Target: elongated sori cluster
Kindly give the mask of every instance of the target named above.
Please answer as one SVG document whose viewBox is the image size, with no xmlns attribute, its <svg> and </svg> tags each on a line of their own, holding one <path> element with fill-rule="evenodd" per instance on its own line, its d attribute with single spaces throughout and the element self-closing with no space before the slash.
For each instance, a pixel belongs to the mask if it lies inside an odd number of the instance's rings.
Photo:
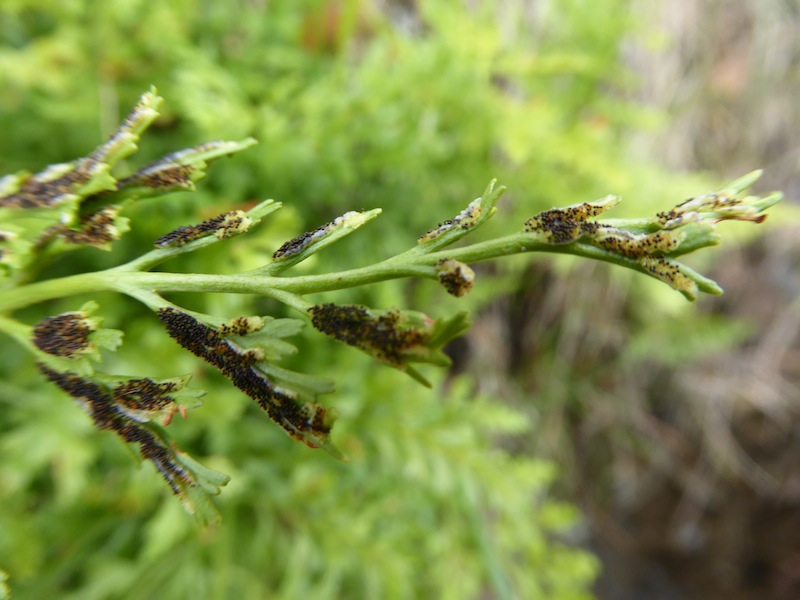
<svg viewBox="0 0 800 600">
<path fill-rule="evenodd" d="M 563 208 L 555 208 L 538 214 L 526 221 L 524 231 L 534 235 L 536 239 L 551 245 L 571 245 L 577 250 L 588 245 L 601 250 L 605 253 L 593 257 L 631 266 L 666 283 L 690 299 L 694 299 L 700 291 L 715 294 L 721 293 L 721 289 L 712 282 L 676 260 L 679 256 L 703 247 L 717 244 L 719 239 L 714 229 L 719 220 L 736 220 L 762 223 L 766 217 L 762 212 L 782 199 L 781 193 L 774 193 L 764 197 L 740 196 L 760 175 L 761 171 L 755 171 L 729 184 L 722 191 L 689 199 L 670 210 L 657 213 L 654 217 L 633 221 L 625 221 L 618 225 L 613 221 L 601 222 L 591 220 L 619 203 L 619 198 L 611 196 L 599 201 L 583 203 Z"/>
</svg>

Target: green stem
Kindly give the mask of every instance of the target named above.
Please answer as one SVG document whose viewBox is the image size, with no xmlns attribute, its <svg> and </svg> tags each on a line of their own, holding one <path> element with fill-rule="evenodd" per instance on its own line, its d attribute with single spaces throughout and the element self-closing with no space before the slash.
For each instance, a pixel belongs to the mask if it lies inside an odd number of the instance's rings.
<svg viewBox="0 0 800 600">
<path fill-rule="evenodd" d="M 33 328 L 30 326 L 0 314 L 0 331 L 2 331 L 14 338 L 24 346 L 28 347 L 32 347 L 31 338 Z"/>
<path fill-rule="evenodd" d="M 33 283 L 8 290 L 0 293 L 0 313 L 12 311 L 27 306 L 53 299 L 72 296 L 84 293 L 94 293 L 114 288 L 109 283 L 109 279 L 106 275 L 108 270 L 94 273 L 87 273 Z"/>
<path fill-rule="evenodd" d="M 113 290 L 137 297 L 137 290 L 150 293 L 159 292 L 246 293 L 270 296 L 300 310 L 307 308 L 308 303 L 299 296 L 313 293 L 350 288 L 392 279 L 415 277 L 437 279 L 437 271 L 433 265 L 446 258 L 472 263 L 521 253 L 542 252 L 567 254 L 609 262 L 647 274 L 646 270 L 636 261 L 578 241 L 567 244 L 555 245 L 540 241 L 531 233 L 516 233 L 497 239 L 426 254 L 415 248 L 407 252 L 372 265 L 329 274 L 288 277 L 275 277 L 260 275 L 183 274 L 160 272 L 154 273 L 131 270 L 131 264 L 100 272 L 77 275 L 35 283 L 9 290 L 0 295 L 0 312 L 6 312 L 43 301 L 85 293 Z M 155 296 L 138 298 L 149 305 Z"/>
</svg>

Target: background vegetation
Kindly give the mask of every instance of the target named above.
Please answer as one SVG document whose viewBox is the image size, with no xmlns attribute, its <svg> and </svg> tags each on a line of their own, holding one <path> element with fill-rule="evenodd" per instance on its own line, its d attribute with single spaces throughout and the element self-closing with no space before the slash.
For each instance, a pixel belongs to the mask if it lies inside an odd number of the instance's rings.
<svg viewBox="0 0 800 600">
<path fill-rule="evenodd" d="M 600 562 L 580 546 L 595 545 L 614 575 L 615 557 L 664 551 L 664 545 L 640 543 L 640 516 L 680 556 L 698 559 L 713 545 L 701 519 L 727 483 L 703 488 L 699 481 L 719 478 L 764 494 L 736 440 L 732 414 L 738 406 L 770 427 L 787 415 L 774 409 L 797 394 L 790 380 L 779 390 L 768 372 L 759 378 L 777 401 L 753 409 L 763 387 L 744 398 L 719 384 L 727 369 L 755 371 L 749 354 L 723 367 L 712 362 L 758 343 L 759 320 L 744 320 L 738 310 L 689 306 L 674 292 L 631 274 L 566 260 L 524 258 L 483 268 L 474 294 L 461 300 L 443 298 L 436 286 L 389 284 L 335 299 L 430 310 L 456 303 L 481 315 L 468 340 L 451 348 L 457 367 L 449 374 L 430 373 L 436 383 L 432 392 L 388 369 L 377 369 L 358 353 L 310 336 L 296 359 L 342 382 L 330 402 L 341 411 L 336 441 L 352 456 L 347 466 L 293 443 L 245 399 L 166 338 L 150 313 L 122 297 L 99 298 L 106 326 L 126 329 L 125 345 L 108 370 L 162 378 L 190 372 L 209 393 L 204 407 L 171 427 L 193 455 L 234 477 L 218 501 L 225 523 L 214 531 L 198 532 L 149 466 L 138 469 L 116 438 L 94 430 L 81 409 L 45 383 L 9 341 L 0 348 L 0 567 L 9 572 L 14 598 L 478 598 L 588 598 Z M 722 182 L 714 178 L 671 174 L 655 163 L 654 141 L 672 149 L 665 88 L 640 73 L 670 41 L 635 0 L 519 2 L 237 1 L 114 2 L 7 0 L 0 11 L 0 173 L 31 169 L 83 155 L 115 128 L 120 117 L 151 84 L 168 100 L 139 155 L 150 157 L 210 139 L 256 136 L 260 145 L 214 168 L 198 192 L 140 204 L 130 211 L 134 231 L 109 254 L 84 250 L 53 266 L 52 275 L 103 267 L 133 257 L 169 229 L 269 196 L 288 206 L 257 235 L 184 261 L 185 270 L 212 272 L 256 267 L 283 241 L 351 209 L 384 208 L 384 218 L 321 259 L 336 269 L 403 248 L 433 223 L 454 215 L 494 177 L 510 187 L 500 209 L 518 223 L 539 210 L 617 193 L 627 200 L 617 210 L 644 215 Z M 213 296 L 181 302 L 227 316 L 278 310 L 259 298 Z M 789 544 L 762 560 L 767 575 L 755 582 L 731 581 L 733 588 L 778 589 L 773 577 L 797 548 Z M 654 581 L 651 562 L 628 571 L 631 594 Z M 81 306 L 79 298 L 30 310 L 30 320 Z M 789 473 L 771 474 L 778 496 Z M 678 168 L 718 166 L 672 160 Z M 741 270 L 726 280 L 734 293 Z"/>
</svg>

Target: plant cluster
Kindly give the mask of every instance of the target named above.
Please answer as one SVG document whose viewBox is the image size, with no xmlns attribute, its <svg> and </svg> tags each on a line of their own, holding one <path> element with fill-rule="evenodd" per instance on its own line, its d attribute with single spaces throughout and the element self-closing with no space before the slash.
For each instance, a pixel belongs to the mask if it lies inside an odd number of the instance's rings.
<svg viewBox="0 0 800 600">
<path fill-rule="evenodd" d="M 0 6 L 0 174 L 28 170 L 81 155 L 117 128 L 121 114 L 152 81 L 169 100 L 149 129 L 137 156 L 157 157 L 208 139 L 257 138 L 259 146 L 219 165 L 196 191 L 129 203 L 122 214 L 98 213 L 81 228 L 70 217 L 1 294 L 18 308 L 5 309 L 4 330 L 72 353 L 88 327 L 92 351 L 80 360 L 21 351 L 18 343 L 0 344 L 0 568 L 7 569 L 14 598 L 320 598 L 587 598 L 599 561 L 579 546 L 586 536 L 576 498 L 560 501 L 571 480 L 588 481 L 571 450 L 576 428 L 592 431 L 586 444 L 592 483 L 622 473 L 608 453 L 661 451 L 631 420 L 656 402 L 646 385 L 665 368 L 676 368 L 740 341 L 749 329 L 724 317 L 712 320 L 648 277 L 569 256 L 531 262 L 524 254 L 473 268 L 475 261 L 500 249 L 446 245 L 432 250 L 435 235 L 454 235 L 482 202 L 466 204 L 493 176 L 510 188 L 501 199 L 504 218 L 485 221 L 469 240 L 491 242 L 515 231 L 505 250 L 511 255 L 542 237 L 541 251 L 607 255 L 601 237 L 587 231 L 571 242 L 554 245 L 545 231 L 525 232 L 525 221 L 543 210 L 616 191 L 628 200 L 613 211 L 620 218 L 653 213 L 696 191 L 714 187 L 707 176 L 666 173 L 629 144 L 667 123 L 665 115 L 643 105 L 627 56 L 632 44 L 652 48 L 652 29 L 632 0 L 598 0 L 588 12 L 578 0 L 426 3 L 320 0 L 206 2 L 183 0 L 167 3 L 9 0 Z M 299 399 L 340 413 L 330 436 L 351 463 L 330 460 L 267 424 L 260 403 L 246 401 L 229 377 L 167 337 L 159 310 L 175 309 L 216 333 L 204 353 L 221 337 L 252 361 L 261 347 L 269 350 L 254 368 L 316 374 L 313 381 L 337 380 L 336 396 Z M 225 524 L 199 535 L 150 463 L 134 470 L 129 457 L 141 458 L 141 442 L 119 444 L 125 424 L 150 434 L 191 480 L 187 454 L 232 479 L 216 502 Z M 456 369 L 432 369 L 408 356 L 438 356 L 430 347 L 385 353 L 390 369 L 374 367 L 380 350 L 356 332 L 381 331 L 390 341 L 431 331 L 431 320 L 402 306 L 439 318 L 468 310 L 480 325 L 448 350 Z M 114 409 L 106 431 L 43 376 L 35 364 L 94 383 Z M 216 226 L 245 218 L 266 192 L 287 202 L 244 235 L 217 243 Z M 128 225 L 132 228 L 105 253 L 66 241 Z M 172 475 L 180 490 L 216 518 L 205 490 Z M 312 306 L 328 323 L 347 322 L 341 341 L 314 328 Z M 113 168 L 117 182 L 138 171 L 132 155 Z M 266 315 L 262 330 L 238 336 L 253 315 Z M 737 242 L 747 229 L 730 227 L 725 242 Z M 21 235 L 3 245 L 25 256 Z M 189 385 L 207 390 L 200 409 Z M 646 269 L 641 256 L 626 256 L 626 265 Z M 121 201 L 118 189 L 95 207 Z M 359 217 L 374 220 L 348 236 Z M 655 234 L 657 222 L 631 234 Z M 430 390 L 407 375 L 426 377 Z"/>
<path fill-rule="evenodd" d="M 496 204 L 504 189 L 491 182 L 483 194 L 458 214 L 420 235 L 415 246 L 395 256 L 353 269 L 313 275 L 286 275 L 287 270 L 370 222 L 381 211 L 349 212 L 276 248 L 272 261 L 254 270 L 232 275 L 186 274 L 151 270 L 170 259 L 248 232 L 282 205 L 269 199 L 246 211 L 231 211 L 167 233 L 154 241 L 155 249 L 123 265 L 100 271 L 36 282 L 36 268 L 57 255 L 85 245 L 107 249 L 130 228 L 121 211 L 137 199 L 192 188 L 212 159 L 248 148 L 254 141 L 212 142 L 168 155 L 124 178 L 113 175 L 115 164 L 135 151 L 140 136 L 157 115 L 162 99 L 152 90 L 144 95 L 112 138 L 86 157 L 33 174 L 22 173 L 0 179 L 1 247 L 5 281 L 0 300 L 0 327 L 32 352 L 44 377 L 82 404 L 98 428 L 112 431 L 150 461 L 185 505 L 205 523 L 216 518 L 210 499 L 229 478 L 201 465 L 177 448 L 165 428 L 179 412 L 184 418 L 203 393 L 186 389 L 187 376 L 163 380 L 107 374 L 96 366 L 101 350 L 114 351 L 121 342 L 123 332 L 101 328 L 94 304 L 28 325 L 12 317 L 13 312 L 34 303 L 86 292 L 114 291 L 129 295 L 153 310 L 173 341 L 211 365 L 260 406 L 291 437 L 344 459 L 329 437 L 337 413 L 319 402 L 319 396 L 333 391 L 333 382 L 281 367 L 281 358 L 297 350 L 289 341 L 308 321 L 314 328 L 430 385 L 416 364 L 449 365 L 443 347 L 469 326 L 465 312 L 439 318 L 400 308 L 380 310 L 360 305 L 310 302 L 307 295 L 399 278 L 437 279 L 455 297 L 469 292 L 476 276 L 467 264 L 526 252 L 557 252 L 607 261 L 651 275 L 693 300 L 699 292 L 721 294 L 719 286 L 677 260 L 684 254 L 718 243 L 716 223 L 728 219 L 762 222 L 763 212 L 782 198 L 777 192 L 762 198 L 742 195 L 759 173 L 750 174 L 713 193 L 693 198 L 647 219 L 594 220 L 620 201 L 615 197 L 545 211 L 528 219 L 521 231 L 477 243 L 453 246 L 497 213 Z M 250 315 L 226 319 L 189 310 L 164 298 L 164 292 L 248 292 L 271 297 L 298 311 L 302 319 Z"/>
</svg>

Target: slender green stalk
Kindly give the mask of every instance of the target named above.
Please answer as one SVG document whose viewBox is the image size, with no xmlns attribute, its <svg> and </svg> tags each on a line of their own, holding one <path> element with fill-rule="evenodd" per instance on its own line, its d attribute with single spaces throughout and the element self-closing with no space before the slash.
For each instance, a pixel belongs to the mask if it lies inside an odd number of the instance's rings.
<svg viewBox="0 0 800 600">
<path fill-rule="evenodd" d="M 30 346 L 30 335 L 32 328 L 28 325 L 15 320 L 0 314 L 0 330 L 14 337 L 17 341 L 26 346 Z"/>
<path fill-rule="evenodd" d="M 285 293 L 298 296 L 361 286 L 393 279 L 417 277 L 437 279 L 437 271 L 433 266 L 445 259 L 453 259 L 467 263 L 474 263 L 522 253 L 538 252 L 559 253 L 600 260 L 646 273 L 646 269 L 635 260 L 580 242 L 565 244 L 549 244 L 538 240 L 528 233 L 518 233 L 466 246 L 422 254 L 410 251 L 371 265 L 328 274 L 276 277 L 253 274 L 202 274 L 150 273 L 132 269 L 143 264 L 132 263 L 105 271 L 76 275 L 34 283 L 7 291 L 0 295 L 0 312 L 12 311 L 28 305 L 62 297 L 113 290 L 136 296 L 136 290 L 150 290 L 156 292 L 239 293 L 267 295 L 299 308 L 306 305 Z M 714 292 L 713 286 L 706 291 Z"/>
<path fill-rule="evenodd" d="M 0 313 L 13 311 L 31 305 L 50 300 L 78 295 L 86 293 L 95 293 L 115 289 L 111 282 L 113 278 L 108 276 L 108 271 L 93 272 L 37 282 L 3 291 L 0 295 Z"/>
<path fill-rule="evenodd" d="M 33 283 L 4 292 L 0 297 L 0 312 L 12 311 L 25 306 L 61 297 L 112 290 L 134 295 L 133 290 L 142 289 L 160 292 L 216 292 L 262 294 L 274 297 L 282 291 L 301 295 L 350 288 L 393 279 L 414 277 L 437 278 L 437 273 L 433 266 L 442 259 L 449 258 L 471 263 L 527 252 L 557 252 L 593 258 L 631 267 L 633 262 L 585 244 L 552 245 L 532 240 L 530 234 L 519 233 L 473 245 L 421 255 L 406 253 L 372 265 L 329 274 L 288 277 L 274 277 L 259 275 L 241 275 L 152 273 L 129 270 L 137 263 L 130 263 L 124 267 Z"/>
</svg>

